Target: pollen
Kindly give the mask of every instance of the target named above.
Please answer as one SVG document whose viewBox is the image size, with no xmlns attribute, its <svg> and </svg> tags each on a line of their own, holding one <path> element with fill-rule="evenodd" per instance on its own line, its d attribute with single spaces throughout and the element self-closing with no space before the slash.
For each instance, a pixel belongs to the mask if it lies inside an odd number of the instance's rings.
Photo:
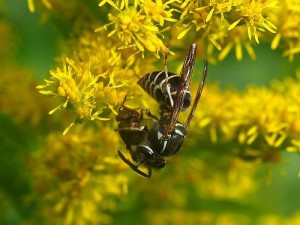
<svg viewBox="0 0 300 225">
<path fill-rule="evenodd" d="M 86 104 L 81 107 L 78 107 L 76 110 L 76 114 L 78 118 L 82 119 L 87 118 L 89 118 L 90 114 L 90 109 L 89 105 Z"/>
<path fill-rule="evenodd" d="M 60 88 L 59 86 L 57 90 L 58 96 L 63 97 L 67 96 L 66 95 L 66 92 L 64 88 L 60 86 Z"/>
</svg>

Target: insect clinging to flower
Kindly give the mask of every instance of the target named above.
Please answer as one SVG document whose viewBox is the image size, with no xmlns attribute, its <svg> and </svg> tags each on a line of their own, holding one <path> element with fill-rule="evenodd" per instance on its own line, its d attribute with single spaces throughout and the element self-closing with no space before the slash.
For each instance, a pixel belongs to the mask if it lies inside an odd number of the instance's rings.
<svg viewBox="0 0 300 225">
<path fill-rule="evenodd" d="M 124 105 L 125 99 L 120 108 L 119 113 L 116 118 L 118 122 L 118 131 L 128 150 L 134 163 L 129 160 L 118 150 L 119 157 L 136 172 L 142 176 L 150 178 L 152 173 L 152 169 L 160 169 L 164 167 L 166 163 L 164 157 L 173 155 L 179 151 L 183 144 L 186 136 L 187 130 L 193 117 L 201 96 L 206 78 L 207 72 L 207 61 L 205 60 L 203 71 L 203 77 L 198 88 L 192 105 L 192 96 L 190 90 L 190 84 L 196 57 L 196 42 L 191 46 L 183 64 L 180 75 L 169 72 L 167 68 L 167 58 L 165 55 L 165 70 L 152 72 L 147 74 L 140 79 L 138 83 L 141 87 L 159 103 L 160 112 L 160 117 L 158 118 L 152 114 L 149 110 L 141 107 L 141 112 L 138 112 L 138 109 L 132 109 Z M 178 120 L 180 111 L 188 110 L 191 106 L 191 110 L 184 124 Z M 147 168 L 148 172 L 146 173 L 138 169 L 142 165 Z M 153 122 L 149 126 L 145 120 L 144 115 Z"/>
</svg>

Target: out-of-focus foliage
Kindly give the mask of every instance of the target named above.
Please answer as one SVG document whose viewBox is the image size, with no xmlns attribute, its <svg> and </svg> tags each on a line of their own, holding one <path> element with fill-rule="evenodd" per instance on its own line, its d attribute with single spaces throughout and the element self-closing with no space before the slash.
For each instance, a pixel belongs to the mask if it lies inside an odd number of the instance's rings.
<svg viewBox="0 0 300 225">
<path fill-rule="evenodd" d="M 268 225 L 300 223 L 299 161 L 300 143 L 300 70 L 299 66 L 300 38 L 300 4 L 295 0 L 251 0 L 196 1 L 126 0 L 110 1 L 90 0 L 86 1 L 30 0 L 20 2 L 7 0 L 1 2 L 0 33 L 0 154 L 0 224 L 175 224 L 251 224 Z M 137 85 L 137 80 L 149 72 L 163 69 L 163 55 L 167 53 L 169 70 L 179 71 L 190 44 L 196 42 L 198 46 L 195 78 L 190 89 L 195 93 L 201 73 L 202 61 L 205 57 L 209 60 L 208 77 L 201 100 L 187 134 L 186 141 L 179 153 L 167 159 L 168 163 L 164 169 L 155 172 L 150 180 L 140 177 L 118 158 L 116 150 L 127 151 L 116 130 L 115 117 L 123 100 L 127 96 L 126 105 L 133 107 L 144 106 L 157 116 L 158 104 Z M 280 64 L 288 70 L 279 77 L 274 77 Z M 238 84 L 245 79 L 254 81 L 245 88 Z M 261 57 L 267 57 L 270 65 L 261 65 Z M 232 76 L 235 83 L 227 81 L 227 86 L 221 82 Z M 262 77 L 269 82 L 255 86 Z M 185 121 L 187 113 L 180 114 L 180 121 Z M 249 57 L 242 54 L 245 49 Z"/>
</svg>

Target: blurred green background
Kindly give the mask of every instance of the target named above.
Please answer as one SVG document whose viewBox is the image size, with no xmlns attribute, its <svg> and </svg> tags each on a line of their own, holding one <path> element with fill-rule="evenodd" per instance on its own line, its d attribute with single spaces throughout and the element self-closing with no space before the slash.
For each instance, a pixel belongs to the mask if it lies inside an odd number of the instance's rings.
<svg viewBox="0 0 300 225">
<path fill-rule="evenodd" d="M 34 206 L 26 204 L 24 200 L 31 189 L 30 176 L 26 169 L 26 157 L 37 148 L 40 131 L 32 129 L 25 124 L 16 124 L 9 116 L 2 113 L 0 108 L 0 224 L 13 225 L 22 223 L 24 219 L 33 215 Z M 238 205 L 233 202 L 219 201 L 212 202 L 207 200 L 194 198 L 192 187 L 186 186 L 191 195 L 189 204 L 193 212 L 203 209 L 209 209 L 216 212 L 221 211 L 238 212 L 245 215 L 252 216 L 262 214 L 276 214 L 283 217 L 288 217 L 300 211 L 300 185 L 299 174 L 300 164 L 299 155 L 283 153 L 281 163 L 277 165 L 268 164 L 263 166 L 259 172 L 265 176 L 272 170 L 272 181 L 265 180 L 259 190 L 249 197 L 247 202 Z M 51 21 L 44 24 L 40 24 L 40 16 L 38 12 L 32 14 L 28 11 L 27 2 L 18 0 L 1 0 L 1 18 L 8 21 L 13 28 L 13 32 L 17 38 L 14 46 L 15 56 L 18 63 L 15 67 L 22 66 L 32 70 L 36 77 L 41 80 L 48 75 L 48 71 L 53 67 L 55 57 L 61 54 L 59 46 L 62 34 Z M 282 58 L 279 51 L 271 51 L 268 46 L 261 43 L 256 49 L 257 59 L 253 62 L 246 54 L 241 62 L 236 61 L 233 52 L 223 61 L 215 65 L 209 65 L 209 73 L 208 82 L 218 82 L 223 89 L 232 86 L 241 91 L 249 84 L 264 85 L 268 86 L 273 79 L 281 79 L 286 76 L 295 76 L 295 68 L 300 65 L 299 54 L 291 64 L 287 58 Z M 113 217 L 113 224 L 128 224 L 133 225 L 144 224 L 143 210 L 148 209 L 143 198 L 152 193 L 135 192 L 135 186 L 129 186 L 129 196 L 119 200 L 116 211 Z M 151 185 L 151 180 L 142 180 L 139 182 Z M 202 63 L 198 63 L 197 73 L 201 73 L 201 68 Z M 161 187 L 162 191 L 169 191 Z M 151 220 L 146 223 L 151 224 Z"/>
</svg>

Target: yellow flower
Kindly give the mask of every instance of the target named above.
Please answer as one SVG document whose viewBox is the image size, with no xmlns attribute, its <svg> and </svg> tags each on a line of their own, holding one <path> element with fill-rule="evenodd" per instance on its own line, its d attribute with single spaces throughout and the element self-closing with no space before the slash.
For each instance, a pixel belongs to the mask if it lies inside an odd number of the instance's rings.
<svg viewBox="0 0 300 225">
<path fill-rule="evenodd" d="M 207 27 L 207 21 L 206 21 L 208 17 L 207 7 L 201 7 L 200 3 L 197 2 L 199 1 L 184 1 L 181 5 L 181 10 L 182 10 L 181 14 L 180 19 L 178 22 L 178 26 L 177 27 L 181 30 L 177 37 L 177 39 L 181 39 L 189 33 L 194 26 L 196 31 L 198 31 Z"/>
<path fill-rule="evenodd" d="M 191 33 L 197 32 L 198 41 L 204 42 L 208 40 L 207 51 L 210 61 L 215 62 L 213 53 L 215 48 L 221 52 L 218 57 L 219 60 L 224 59 L 232 48 L 236 46 L 236 58 L 241 61 L 242 55 L 242 47 L 244 46 L 252 59 L 255 59 L 255 54 L 253 49 L 251 46 L 251 42 L 253 37 L 258 44 L 259 42 L 259 35 L 266 30 L 272 33 L 276 32 L 274 8 L 276 8 L 278 1 L 276 0 L 257 0 L 253 1 L 245 0 L 225 0 L 219 1 L 212 0 L 208 1 L 184 1 L 181 5 L 181 14 L 180 19 L 177 24 L 180 31 L 176 38 L 181 39 Z"/>
<path fill-rule="evenodd" d="M 275 49 L 279 46 L 283 46 L 285 50 L 283 53 L 284 56 L 288 56 L 291 62 L 294 58 L 294 55 L 300 52 L 300 4 L 295 1 L 289 0 L 284 0 L 286 1 L 281 1 L 280 8 L 274 11 L 278 16 L 274 17 L 276 25 L 279 28 L 271 44 L 271 49 Z"/>
<path fill-rule="evenodd" d="M 129 6 L 127 1 L 121 1 L 120 6 L 110 1 L 101 1 L 100 6 L 104 5 L 107 2 L 112 6 L 117 9 L 116 13 L 112 13 L 108 14 L 108 17 L 111 22 L 110 23 L 96 29 L 96 31 L 100 31 L 104 30 L 111 29 L 108 35 L 110 37 L 116 34 L 122 43 L 120 47 L 123 48 L 137 47 L 138 51 L 144 52 L 145 48 L 151 52 L 155 53 L 158 57 L 159 52 L 164 54 L 169 51 L 162 41 L 158 36 L 161 32 L 154 22 L 159 22 L 160 27 L 164 25 L 164 20 L 173 21 L 172 16 L 172 10 L 167 11 L 166 9 L 172 1 L 164 4 L 160 1 L 154 3 L 150 1 L 136 1 L 134 6 Z M 113 26 L 113 30 L 109 27 Z"/>
<path fill-rule="evenodd" d="M 218 57 L 218 60 L 222 61 L 235 46 L 235 51 L 236 59 L 238 60 L 242 60 L 243 54 L 242 46 L 243 48 L 244 46 L 246 50 L 252 60 L 256 59 L 256 55 L 250 41 L 245 38 L 246 36 L 245 34 L 247 31 L 245 27 L 237 27 L 231 31 L 227 37 L 226 37 L 224 42 L 227 43 L 222 49 Z"/>
<path fill-rule="evenodd" d="M 30 71 L 23 69 L 10 68 L 2 71 L 0 89 L 1 89 L 0 96 L 0 107 L 2 112 L 6 114 L 11 116 L 16 122 L 21 123 L 28 123 L 32 126 L 37 126 L 40 122 L 45 120 L 45 116 L 50 108 L 50 104 L 41 96 L 37 95 L 33 87 L 37 84 Z"/>
<path fill-rule="evenodd" d="M 95 224 L 105 224 L 110 222 L 110 217 L 107 213 L 115 210 L 115 199 L 127 194 L 127 178 L 122 173 L 122 162 L 117 159 L 116 152 L 118 148 L 119 139 L 118 135 L 112 128 L 101 126 L 95 128 L 77 127 L 72 134 L 68 134 L 63 136 L 59 133 L 51 133 L 47 138 L 45 145 L 39 151 L 35 152 L 31 159 L 30 169 L 34 176 L 34 186 L 39 194 L 31 196 L 33 198 L 37 196 L 42 207 L 41 211 L 36 213 L 43 213 L 43 210 L 47 210 L 47 224 Z"/>
<path fill-rule="evenodd" d="M 142 90 L 136 89 L 125 91 L 129 84 L 133 87 L 138 79 L 134 70 L 129 68 L 133 65 L 125 59 L 126 55 L 122 55 L 121 51 L 118 51 L 116 46 L 112 46 L 113 41 L 110 42 L 101 38 L 96 35 L 89 32 L 84 32 L 77 44 L 77 51 L 69 58 L 62 59 L 62 66 L 50 71 L 51 78 L 45 80 L 46 84 L 37 86 L 40 91 L 43 94 L 56 96 L 61 102 L 57 107 L 50 111 L 50 114 L 64 108 L 71 112 L 75 116 L 75 120 L 65 129 L 64 134 L 76 123 L 86 120 L 108 120 L 114 117 L 117 113 L 116 109 L 123 100 L 126 94 L 130 96 Z"/>
<path fill-rule="evenodd" d="M 91 120 L 98 119 L 109 119 L 109 117 L 100 117 L 106 107 L 101 105 L 101 103 L 97 100 L 96 96 L 97 88 L 97 82 L 101 77 L 105 78 L 105 75 L 103 73 L 97 74 L 92 74 L 92 58 L 87 62 L 80 62 L 79 59 L 72 59 L 66 58 L 63 63 L 62 68 L 58 68 L 55 70 L 50 71 L 51 77 L 52 76 L 50 80 L 45 80 L 47 85 L 41 85 L 37 87 L 40 89 L 40 93 L 44 94 L 53 95 L 58 97 L 64 102 L 48 113 L 52 114 L 57 110 L 63 107 L 68 109 L 77 113 L 81 111 L 83 106 L 85 109 L 85 113 L 78 116 L 77 119 L 87 119 Z"/>
<path fill-rule="evenodd" d="M 274 33 L 276 32 L 276 26 L 265 16 L 264 16 L 267 12 L 269 10 L 277 6 L 277 0 L 245 0 L 241 5 L 237 6 L 237 9 L 236 9 L 238 19 L 230 25 L 228 29 L 230 30 L 237 26 L 242 21 L 246 23 L 248 31 L 248 36 L 250 41 L 254 36 L 256 42 L 259 43 L 258 34 L 260 32 L 264 32 L 266 28 L 269 32 Z"/>
<path fill-rule="evenodd" d="M 207 85 L 203 93 L 200 109 L 196 111 L 190 130 L 197 136 L 198 132 L 208 134 L 213 143 L 230 143 L 233 141 L 238 149 L 236 153 L 246 158 L 248 157 L 259 158 L 264 161 L 272 161 L 277 162 L 280 157 L 268 157 L 269 153 L 284 149 L 290 152 L 299 152 L 300 122 L 299 111 L 300 113 L 300 86 L 299 79 L 285 79 L 287 80 L 273 82 L 272 88 L 254 87 L 249 86 L 244 93 L 240 93 L 230 90 L 222 92 L 215 86 Z"/>
<path fill-rule="evenodd" d="M 176 0 L 170 0 L 163 4 L 161 0 L 157 0 L 154 2 L 150 0 L 145 0 L 143 4 L 144 9 L 146 16 L 151 18 L 154 21 L 158 22 L 161 27 L 162 25 L 163 27 L 165 19 L 167 21 L 176 22 L 176 19 L 172 18 L 172 12 L 176 9 L 166 10 L 169 6 L 168 5 L 172 3 L 178 1 Z"/>
</svg>

